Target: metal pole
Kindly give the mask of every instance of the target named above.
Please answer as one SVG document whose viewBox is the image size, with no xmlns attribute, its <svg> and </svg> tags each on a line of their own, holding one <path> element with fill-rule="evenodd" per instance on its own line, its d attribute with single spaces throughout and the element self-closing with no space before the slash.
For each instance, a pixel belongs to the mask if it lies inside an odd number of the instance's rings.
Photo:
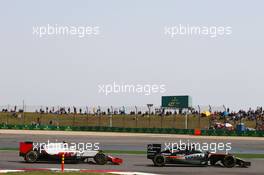
<svg viewBox="0 0 264 175">
<path fill-rule="evenodd" d="M 9 107 L 10 109 L 9 103 L 7 107 L 6 120 L 6 124 L 8 124 L 9 112 Z"/>
<path fill-rule="evenodd" d="M 177 114 L 176 111 L 177 113 L 176 108 L 174 112 L 175 112 L 175 115 L 173 115 L 174 120 L 173 123 L 173 127 L 171 128 L 176 128 L 176 118 Z M 162 115 L 163 117 L 163 114 Z"/>
<path fill-rule="evenodd" d="M 99 118 L 99 128 L 101 125 L 101 110 L 100 106 L 98 106 Z"/>
<path fill-rule="evenodd" d="M 57 112 L 56 118 L 57 116 L 57 121 L 59 124 L 60 126 L 59 119 L 60 121 L 59 116 L 59 111 L 60 107 L 58 105 L 57 108 L 58 111 Z M 55 111 L 55 106 L 54 109 Z M 55 112 L 54 110 L 53 112 Z"/>
<path fill-rule="evenodd" d="M 86 112 L 87 122 L 87 126 L 89 126 L 89 109 L 87 105 L 86 108 Z"/>
<path fill-rule="evenodd" d="M 76 114 L 74 112 L 74 117 L 73 126 L 75 126 Z"/>
<path fill-rule="evenodd" d="M 159 116 L 161 117 L 161 122 L 160 125 L 161 123 L 161 128 L 163 128 L 163 116 Z"/>
<path fill-rule="evenodd" d="M 151 112 L 150 107 L 149 105 L 149 110 L 148 115 L 149 121 L 148 124 L 150 129 L 150 121 L 151 123 L 150 114 L 150 110 Z"/>
<path fill-rule="evenodd" d="M 188 120 L 187 113 L 185 113 L 185 129 L 188 129 Z"/>
<path fill-rule="evenodd" d="M 39 123 L 41 123 L 42 115 L 41 111 L 40 113 L 39 119 Z M 41 108 L 42 108 L 42 107 L 41 106 Z"/>
<path fill-rule="evenodd" d="M 89 126 L 89 109 L 87 105 L 87 126 Z"/>
<path fill-rule="evenodd" d="M 88 117 L 89 113 L 89 109 L 87 105 L 86 107 L 86 114 Z"/>
<path fill-rule="evenodd" d="M 137 127 L 138 124 L 137 123 L 138 117 L 138 113 L 137 106 L 135 106 L 136 118 L 135 116 L 136 124 L 136 129 Z"/>
<path fill-rule="evenodd" d="M 124 107 L 123 105 L 122 114 L 123 112 L 122 117 L 122 123 L 124 129 L 125 127 L 125 116 Z"/>
<path fill-rule="evenodd" d="M 200 110 L 200 106 L 198 104 L 198 108 L 199 112 L 198 113 L 199 117 L 198 115 L 199 119 L 199 129 L 201 129 L 201 117 Z"/>
<path fill-rule="evenodd" d="M 113 107 L 111 106 L 110 119 L 110 121 L 109 126 L 112 127 L 112 123 L 113 111 Z"/>
<path fill-rule="evenodd" d="M 23 120 L 23 125 L 25 125 L 25 115 L 24 110 L 25 112 L 25 108 L 24 99 L 22 102 L 23 114 L 22 112 Z"/>
<path fill-rule="evenodd" d="M 110 116 L 110 122 L 109 126 L 112 127 L 112 113 Z"/>
<path fill-rule="evenodd" d="M 150 129 L 150 124 L 151 118 L 150 117 L 151 107 L 154 105 L 152 104 L 147 104 L 148 110 L 149 110 L 148 113 L 148 120 L 149 122 L 148 123 Z"/>
</svg>

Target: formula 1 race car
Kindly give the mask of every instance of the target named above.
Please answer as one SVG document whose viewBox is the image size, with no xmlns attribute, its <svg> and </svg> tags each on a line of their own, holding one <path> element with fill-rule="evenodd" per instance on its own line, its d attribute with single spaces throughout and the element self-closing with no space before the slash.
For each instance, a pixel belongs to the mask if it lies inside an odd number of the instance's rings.
<svg viewBox="0 0 264 175">
<path fill-rule="evenodd" d="M 62 157 L 62 155 L 64 155 L 65 163 L 71 163 L 88 162 L 92 162 L 88 159 L 93 159 L 96 164 L 101 165 L 108 164 L 106 163 L 110 162 L 117 165 L 124 163 L 122 159 L 106 155 L 101 151 L 97 150 L 81 150 L 65 147 L 65 143 L 50 143 L 47 145 L 43 145 L 37 146 L 33 145 L 33 142 L 20 142 L 19 152 L 19 156 L 23 157 L 26 162 L 30 163 L 34 163 L 38 161 L 61 161 Z"/>
<path fill-rule="evenodd" d="M 213 166 L 217 164 L 215 163 L 221 162 L 224 167 L 231 168 L 236 166 L 237 165 L 241 167 L 246 167 L 251 166 L 251 163 L 245 161 L 230 154 L 219 154 L 215 153 L 205 152 L 198 150 L 187 148 L 189 147 L 182 149 L 178 148 L 172 151 L 171 149 L 163 150 L 161 148 L 161 144 L 149 144 L 147 148 L 147 158 L 152 160 L 155 166 L 160 166 L 158 167 L 164 166 L 167 164 L 185 164 L 194 165 L 207 166 L 209 162 L 211 166 Z"/>
</svg>

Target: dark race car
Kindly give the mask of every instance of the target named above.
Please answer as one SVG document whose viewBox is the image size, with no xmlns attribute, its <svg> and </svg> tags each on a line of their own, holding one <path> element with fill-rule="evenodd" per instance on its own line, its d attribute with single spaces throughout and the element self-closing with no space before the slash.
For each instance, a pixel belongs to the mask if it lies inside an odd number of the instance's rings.
<svg viewBox="0 0 264 175">
<path fill-rule="evenodd" d="M 19 152 L 19 156 L 23 157 L 26 162 L 30 163 L 34 163 L 38 161 L 61 161 L 62 155 L 63 154 L 64 154 L 65 162 L 69 163 L 90 162 L 92 162 L 89 160 L 94 160 L 95 164 L 103 165 L 109 162 L 110 162 L 117 165 L 122 164 L 123 160 L 122 159 L 106 155 L 101 151 L 97 150 L 82 150 L 67 148 L 65 147 L 65 143 L 49 143 L 48 145 L 42 146 L 35 146 L 34 147 L 33 142 L 20 142 Z"/>
<path fill-rule="evenodd" d="M 164 166 L 167 164 L 181 164 L 192 165 L 207 166 L 209 162 L 212 166 L 216 165 L 216 163 L 221 162 L 224 167 L 231 168 L 237 166 L 243 167 L 247 167 L 251 165 L 251 163 L 238 158 L 231 154 L 222 154 L 206 152 L 189 148 L 188 147 L 183 149 L 178 148 L 178 149 L 171 151 L 170 149 L 164 150 L 162 150 L 161 145 L 162 144 L 149 144 L 147 148 L 147 158 L 152 160 L 155 166 Z"/>
</svg>

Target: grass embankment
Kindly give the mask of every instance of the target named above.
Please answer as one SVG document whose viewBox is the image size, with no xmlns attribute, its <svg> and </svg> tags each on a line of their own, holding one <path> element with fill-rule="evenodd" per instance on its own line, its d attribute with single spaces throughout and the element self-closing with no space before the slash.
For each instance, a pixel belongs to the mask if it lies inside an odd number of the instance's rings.
<svg viewBox="0 0 264 175">
<path fill-rule="evenodd" d="M 95 115 L 67 114 L 62 115 L 52 114 L 28 113 L 24 113 L 24 119 L 21 114 L 13 117 L 11 113 L 6 113 L 0 112 L 0 123 L 15 124 L 15 125 L 22 124 L 26 124 L 28 125 L 34 122 L 40 121 L 42 125 L 48 125 L 52 120 L 52 125 L 59 126 L 110 126 L 110 117 L 106 115 L 100 117 Z M 115 127 L 138 128 L 172 128 L 185 129 L 185 117 L 182 115 L 177 115 L 163 116 L 165 117 L 151 115 L 150 117 L 146 116 L 137 115 L 113 115 L 112 120 L 112 126 Z M 190 115 L 188 118 L 188 129 L 203 128 L 208 128 L 209 124 L 209 117 L 201 117 L 199 122 L 199 116 Z M 255 121 L 243 121 L 246 125 L 246 126 L 254 128 L 255 126 Z M 218 121 L 223 122 L 223 119 Z M 21 116 L 20 118 L 17 116 Z"/>
</svg>

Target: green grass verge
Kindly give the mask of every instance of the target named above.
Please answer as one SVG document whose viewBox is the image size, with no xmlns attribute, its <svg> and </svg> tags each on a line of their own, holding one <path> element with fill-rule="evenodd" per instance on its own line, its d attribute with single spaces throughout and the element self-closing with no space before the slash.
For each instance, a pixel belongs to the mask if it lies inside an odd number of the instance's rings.
<svg viewBox="0 0 264 175">
<path fill-rule="evenodd" d="M 18 149 L 16 148 L 0 148 L 0 151 L 18 151 Z"/>
<path fill-rule="evenodd" d="M 264 158 L 264 154 L 253 154 L 239 153 L 235 153 L 234 155 L 240 158 Z"/>
<path fill-rule="evenodd" d="M 49 174 L 54 175 L 84 175 L 82 174 L 91 175 L 108 175 L 105 173 L 89 173 L 73 172 L 67 172 L 61 173 L 63 172 L 58 172 L 42 171 L 31 171 L 27 172 L 13 172 L 7 173 L 5 174 L 16 175 L 51 175 Z"/>
<path fill-rule="evenodd" d="M 146 155 L 146 151 L 129 150 L 104 150 L 105 153 L 110 154 L 115 154 L 120 155 L 124 154 L 137 155 Z M 255 154 L 239 153 L 234 153 L 234 155 L 240 158 L 264 158 L 264 154 Z M 0 148 L 0 151 L 18 151 L 18 149 L 16 148 Z"/>
</svg>

